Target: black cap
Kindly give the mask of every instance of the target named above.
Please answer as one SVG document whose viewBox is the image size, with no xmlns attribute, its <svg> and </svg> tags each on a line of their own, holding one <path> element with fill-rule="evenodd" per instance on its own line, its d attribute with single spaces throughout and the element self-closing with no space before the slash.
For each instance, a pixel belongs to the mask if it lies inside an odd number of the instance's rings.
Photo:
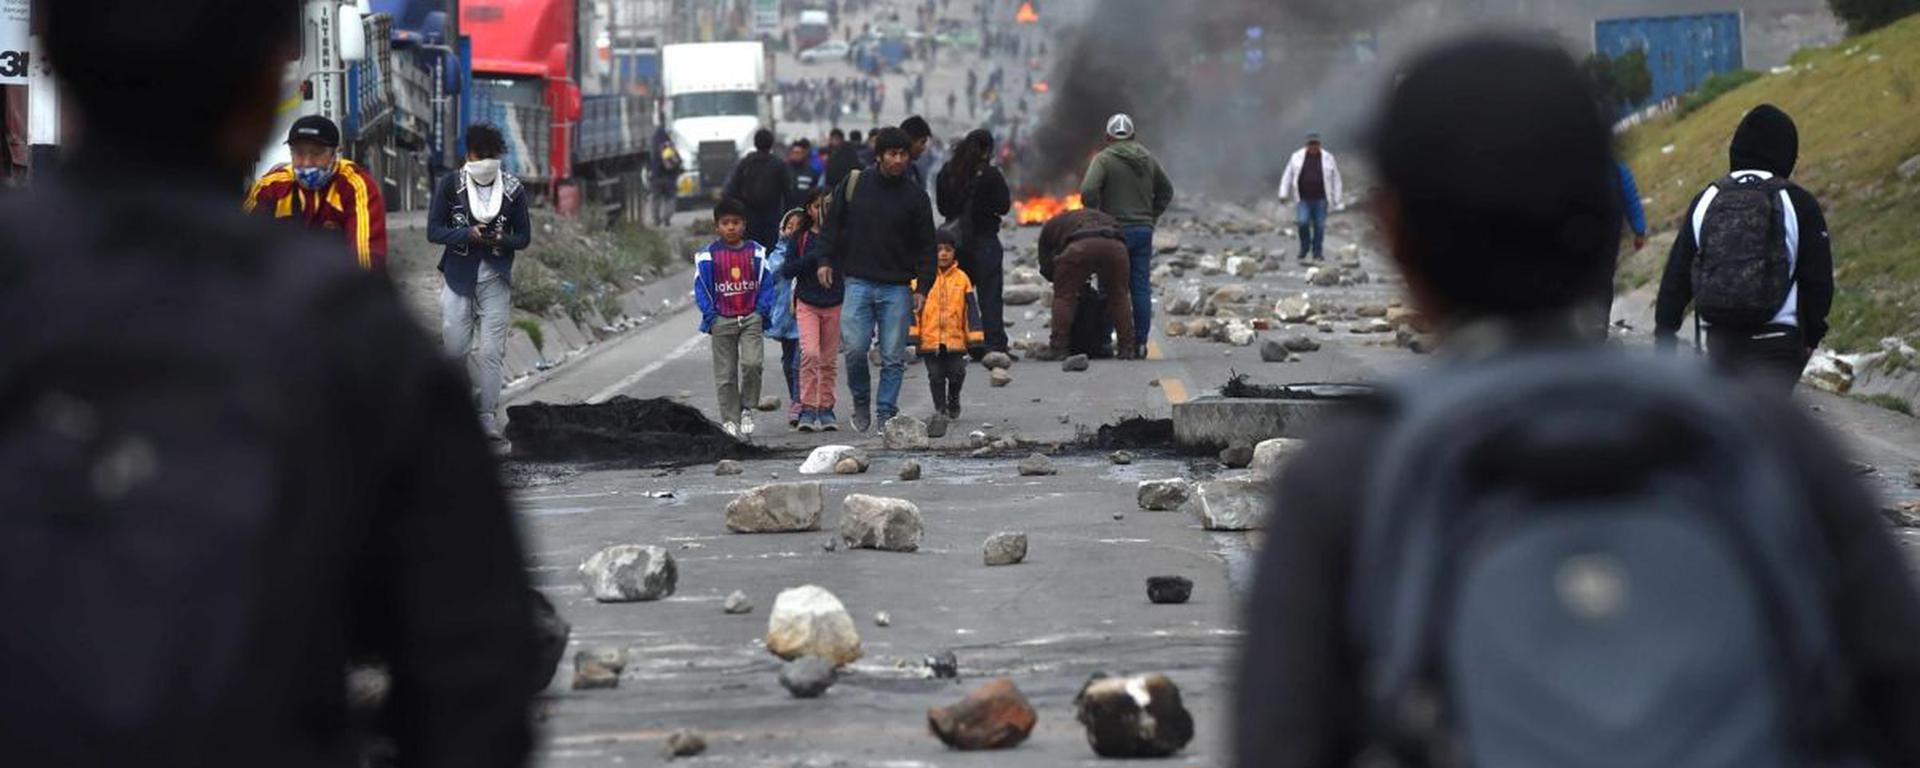
<svg viewBox="0 0 1920 768">
<path fill-rule="evenodd" d="M 286 143 L 291 144 L 297 141 L 311 141 L 336 148 L 341 144 L 340 130 L 334 122 L 324 116 L 308 115 L 298 119 L 290 129 Z"/>
</svg>

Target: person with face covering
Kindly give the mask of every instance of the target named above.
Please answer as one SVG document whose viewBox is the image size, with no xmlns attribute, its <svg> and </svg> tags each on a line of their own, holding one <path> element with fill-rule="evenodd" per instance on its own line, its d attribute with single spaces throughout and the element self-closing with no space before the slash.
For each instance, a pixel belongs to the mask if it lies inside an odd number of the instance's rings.
<svg viewBox="0 0 1920 768">
<path fill-rule="evenodd" d="M 501 171 L 501 158 L 505 152 L 504 136 L 493 125 L 477 124 L 469 128 L 467 162 L 459 172 L 446 175 L 438 184 L 429 209 L 429 241 L 444 246 L 439 268 L 445 279 L 440 295 L 443 342 L 447 356 L 466 365 L 473 386 L 479 421 L 488 438 L 498 444 L 505 440 L 496 421 L 505 347 L 512 309 L 511 278 L 516 251 L 525 249 L 531 241 L 528 202 L 520 179 Z"/>
<path fill-rule="evenodd" d="M 298 119 L 290 130 L 286 143 L 290 147 L 291 162 L 275 166 L 257 181 L 242 204 L 246 213 L 294 222 L 308 229 L 343 232 L 357 264 L 364 269 L 384 269 L 388 250 L 385 209 L 379 184 L 365 168 L 339 155 L 340 131 L 327 117 L 312 115 Z"/>
</svg>

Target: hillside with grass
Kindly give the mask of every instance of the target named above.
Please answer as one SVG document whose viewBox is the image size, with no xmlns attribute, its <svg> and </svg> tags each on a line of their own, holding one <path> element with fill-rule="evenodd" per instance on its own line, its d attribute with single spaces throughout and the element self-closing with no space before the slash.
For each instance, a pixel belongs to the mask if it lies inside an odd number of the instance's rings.
<svg viewBox="0 0 1920 768">
<path fill-rule="evenodd" d="M 1622 153 L 1638 178 L 1654 233 L 1671 232 L 1684 208 L 1701 188 L 1728 172 L 1727 145 L 1742 116 L 1754 106 L 1770 102 L 1791 114 L 1799 126 L 1801 155 L 1793 178 L 1821 200 L 1829 223 L 1838 287 L 1827 346 L 1842 352 L 1874 351 L 1887 336 L 1920 343 L 1920 40 L 1920 14 L 1877 31 L 1795 55 L 1788 71 L 1762 74 L 1726 90 L 1712 100 L 1641 125 L 1623 137 Z M 1620 275 L 1623 290 L 1656 282 L 1667 255 L 1664 248 L 1649 248 L 1624 262 Z"/>
</svg>

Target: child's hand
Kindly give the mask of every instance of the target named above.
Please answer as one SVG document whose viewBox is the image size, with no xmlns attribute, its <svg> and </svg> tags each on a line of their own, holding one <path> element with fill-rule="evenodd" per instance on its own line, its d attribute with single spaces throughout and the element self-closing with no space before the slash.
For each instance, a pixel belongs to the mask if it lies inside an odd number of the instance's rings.
<svg viewBox="0 0 1920 768">
<path fill-rule="evenodd" d="M 833 286 L 833 271 L 830 267 L 822 266 L 817 270 L 816 275 L 817 280 L 823 289 L 831 290 Z"/>
</svg>

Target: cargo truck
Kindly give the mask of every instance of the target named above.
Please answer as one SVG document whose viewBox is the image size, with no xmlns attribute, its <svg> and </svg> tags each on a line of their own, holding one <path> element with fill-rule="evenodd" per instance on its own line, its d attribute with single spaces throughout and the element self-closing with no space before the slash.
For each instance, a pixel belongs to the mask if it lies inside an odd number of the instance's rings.
<svg viewBox="0 0 1920 768">
<path fill-rule="evenodd" d="M 715 201 L 735 165 L 752 147 L 752 136 L 766 124 L 770 108 L 770 88 L 765 47 L 758 41 L 667 45 L 662 50 L 662 82 L 666 103 L 666 122 L 673 143 L 686 161 L 686 171 L 679 177 L 677 197 L 683 206 Z"/>
</svg>

